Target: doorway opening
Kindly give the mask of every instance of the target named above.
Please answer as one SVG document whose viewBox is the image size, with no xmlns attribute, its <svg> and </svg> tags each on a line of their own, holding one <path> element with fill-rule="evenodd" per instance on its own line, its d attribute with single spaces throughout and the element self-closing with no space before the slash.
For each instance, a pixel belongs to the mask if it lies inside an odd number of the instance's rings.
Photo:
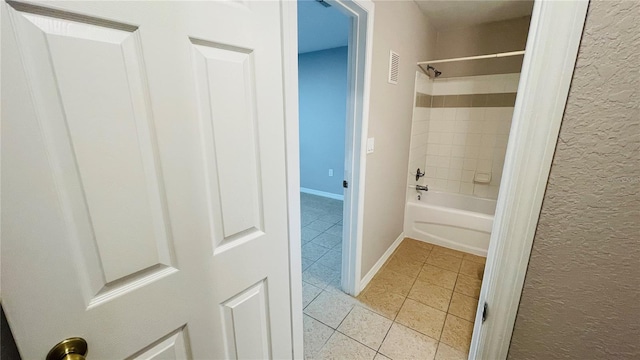
<svg viewBox="0 0 640 360">
<path fill-rule="evenodd" d="M 289 174 L 290 219 L 292 279 L 294 337 L 302 343 L 303 323 L 306 333 L 311 303 L 330 295 L 340 297 L 349 303 L 361 289 L 360 253 L 361 254 L 364 188 L 361 177 L 365 172 L 364 144 L 366 140 L 369 96 L 368 86 L 370 66 L 373 12 L 373 3 L 368 0 L 330 1 L 298 0 L 297 5 L 298 61 L 288 68 L 300 68 L 296 73 L 298 79 L 290 77 L 287 85 L 298 90 L 297 99 L 290 95 L 288 102 L 299 104 L 299 112 L 292 106 L 288 108 L 288 117 L 299 119 L 288 126 L 287 137 L 295 141 L 289 142 L 288 163 L 292 169 L 300 169 L 299 173 Z M 303 294 L 300 304 L 295 299 L 296 292 Z M 294 353 L 301 357 L 303 349 L 296 347 Z M 304 354 L 313 350 L 305 343 Z M 326 324 L 331 319 L 313 320 Z M 353 305 L 346 304 L 344 308 L 350 310 Z"/>
<path fill-rule="evenodd" d="M 351 18 L 329 3 L 314 1 L 298 1 L 298 76 L 300 159 L 300 199 L 302 252 L 303 308 L 326 288 L 341 289 L 343 261 L 342 257 L 343 243 L 351 240 L 343 236 L 344 214 L 344 195 L 348 190 L 348 182 L 345 175 L 349 165 L 344 159 L 348 142 L 345 137 L 347 119 L 349 36 Z"/>
</svg>

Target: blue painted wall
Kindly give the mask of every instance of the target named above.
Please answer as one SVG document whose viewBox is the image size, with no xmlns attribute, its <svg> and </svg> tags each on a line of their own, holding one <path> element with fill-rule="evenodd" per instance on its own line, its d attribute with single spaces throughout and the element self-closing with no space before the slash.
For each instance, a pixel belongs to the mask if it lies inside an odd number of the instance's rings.
<svg viewBox="0 0 640 360">
<path fill-rule="evenodd" d="M 337 194 L 343 194 L 345 134 L 346 104 L 347 90 L 347 46 L 325 50 L 299 54 L 299 107 L 300 129 L 300 153 L 301 187 Z M 329 169 L 334 169 L 334 176 L 330 177 L 328 173 Z"/>
</svg>

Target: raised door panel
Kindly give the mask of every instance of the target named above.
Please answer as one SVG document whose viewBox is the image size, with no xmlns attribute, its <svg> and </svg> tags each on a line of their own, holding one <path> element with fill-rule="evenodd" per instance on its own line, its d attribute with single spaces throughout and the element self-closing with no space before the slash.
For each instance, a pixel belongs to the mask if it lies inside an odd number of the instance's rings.
<svg viewBox="0 0 640 360">
<path fill-rule="evenodd" d="M 266 280 L 263 280 L 225 302 L 221 305 L 224 316 L 223 318 L 225 331 L 227 358 L 240 359 L 271 359 L 270 346 L 270 327 L 268 311 L 268 306 Z"/>
<path fill-rule="evenodd" d="M 40 14 L 27 12 L 33 8 L 26 7 L 23 11 L 12 11 L 11 15 L 24 56 L 27 75 L 33 86 L 35 107 L 40 119 L 43 133 L 66 213 L 70 233 L 78 250 L 75 255 L 86 281 L 85 298 L 88 308 L 168 274 L 177 271 L 173 266 L 173 252 L 151 114 L 138 30 L 134 26 L 61 13 Z"/>
<path fill-rule="evenodd" d="M 190 355 L 188 344 L 188 335 L 185 326 L 165 336 L 134 355 L 128 358 L 128 360 L 184 360 L 192 358 Z"/>
<path fill-rule="evenodd" d="M 214 249 L 218 253 L 237 244 L 254 239 L 263 234 L 264 222 L 259 147 L 255 97 L 255 88 L 253 54 L 251 50 L 191 38 L 193 48 L 195 77 L 197 82 L 197 88 L 203 140 L 203 152 L 205 156 Z"/>
</svg>

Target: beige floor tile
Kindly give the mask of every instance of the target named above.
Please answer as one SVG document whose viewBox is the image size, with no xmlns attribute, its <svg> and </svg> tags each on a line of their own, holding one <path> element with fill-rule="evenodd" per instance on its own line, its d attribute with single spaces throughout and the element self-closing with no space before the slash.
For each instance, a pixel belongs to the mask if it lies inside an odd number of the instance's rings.
<svg viewBox="0 0 640 360">
<path fill-rule="evenodd" d="M 459 258 L 463 258 L 466 253 L 459 251 L 439 246 L 434 246 L 432 250 L 432 253 L 443 254 L 454 256 Z"/>
<path fill-rule="evenodd" d="M 394 322 L 379 351 L 382 354 L 391 359 L 398 360 L 429 360 L 434 359 L 438 342 L 434 339 Z"/>
<path fill-rule="evenodd" d="M 416 262 L 423 263 L 425 262 L 430 253 L 430 250 L 416 247 L 399 247 L 394 253 L 394 255 L 404 260 Z"/>
<path fill-rule="evenodd" d="M 442 331 L 446 316 L 446 313 L 411 299 L 406 299 L 395 321 L 412 329 L 420 332 L 435 339 L 439 339 Z"/>
<path fill-rule="evenodd" d="M 356 298 L 363 306 L 389 319 L 394 320 L 405 299 L 404 296 L 386 291 L 386 289 L 370 285 Z"/>
<path fill-rule="evenodd" d="M 473 297 L 477 299 L 479 296 L 481 285 L 481 281 L 479 280 L 465 275 L 459 274 L 455 285 L 454 292 L 458 292 L 465 295 Z"/>
<path fill-rule="evenodd" d="M 302 287 L 303 308 L 313 301 L 322 291 L 323 290 L 313 285 L 303 282 Z"/>
<path fill-rule="evenodd" d="M 449 306 L 452 294 L 451 290 L 442 287 L 418 280 L 414 284 L 408 296 L 410 298 L 437 309 L 446 312 Z"/>
<path fill-rule="evenodd" d="M 408 294 L 415 280 L 415 278 L 393 271 L 389 269 L 383 268 L 371 281 L 372 285 L 383 288 L 387 291 L 405 296 Z"/>
<path fill-rule="evenodd" d="M 423 241 L 422 241 L 410 238 L 404 238 L 404 239 L 401 245 L 412 248 L 419 248 L 425 250 L 429 250 L 429 251 L 435 246 L 431 244 Z"/>
<path fill-rule="evenodd" d="M 304 313 L 325 324 L 334 329 L 336 329 L 354 306 L 354 302 L 350 296 L 336 291 L 324 291 L 319 295 L 304 309 Z"/>
<path fill-rule="evenodd" d="M 334 330 L 314 319 L 304 314 L 303 319 L 303 327 L 304 349 L 304 355 L 305 359 L 312 359 L 314 354 L 316 354 L 325 344 L 334 332 Z"/>
<path fill-rule="evenodd" d="M 478 304 L 478 299 L 467 296 L 456 292 L 453 295 L 449 308 L 449 313 L 456 316 L 469 321 L 474 322 L 477 308 Z"/>
<path fill-rule="evenodd" d="M 388 261 L 385 265 L 385 269 L 389 270 L 408 276 L 412 278 L 416 278 L 422 267 L 423 263 L 415 260 L 412 260 L 406 257 L 393 255 Z"/>
<path fill-rule="evenodd" d="M 431 265 L 425 264 L 422 269 L 418 276 L 418 280 L 425 282 L 443 287 L 447 289 L 453 290 L 456 282 L 457 273 L 439 268 Z"/>
<path fill-rule="evenodd" d="M 391 359 L 379 353 L 378 352 L 374 358 L 374 360 L 391 360 Z"/>
<path fill-rule="evenodd" d="M 376 356 L 376 351 L 371 349 L 360 343 L 338 332 L 335 332 L 316 356 L 314 356 L 314 359 L 341 360 L 347 359 L 360 360 L 371 360 Z"/>
<path fill-rule="evenodd" d="M 468 260 L 479 263 L 484 264 L 485 264 L 486 260 L 486 257 L 483 257 L 471 254 L 465 254 L 463 258 L 463 259 Z"/>
<path fill-rule="evenodd" d="M 432 251 L 428 258 L 427 257 L 426 263 L 444 269 L 455 272 L 457 273 L 460 267 L 461 261 L 462 263 L 462 258 L 457 257 L 449 254 L 438 252 Z"/>
<path fill-rule="evenodd" d="M 441 341 L 438 346 L 437 352 L 434 360 L 468 360 L 468 353 L 457 350 L 446 344 Z"/>
<path fill-rule="evenodd" d="M 484 272 L 484 264 L 478 263 L 467 259 L 463 259 L 460 269 L 459 273 L 481 280 Z"/>
<path fill-rule="evenodd" d="M 355 340 L 373 349 L 378 349 L 392 324 L 394 322 L 386 318 L 360 306 L 355 306 L 349 314 L 340 325 L 337 330 Z"/>
<path fill-rule="evenodd" d="M 459 351 L 468 352 L 472 336 L 473 328 L 473 323 L 457 317 L 448 313 L 440 341 L 448 345 Z"/>
</svg>

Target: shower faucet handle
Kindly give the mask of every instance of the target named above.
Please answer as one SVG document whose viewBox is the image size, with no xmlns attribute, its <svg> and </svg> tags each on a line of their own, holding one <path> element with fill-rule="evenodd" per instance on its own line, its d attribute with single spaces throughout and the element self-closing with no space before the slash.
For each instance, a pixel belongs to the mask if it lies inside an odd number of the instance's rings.
<svg viewBox="0 0 640 360">
<path fill-rule="evenodd" d="M 426 185 L 422 186 L 420 185 L 416 185 L 415 187 L 416 191 L 428 191 L 428 186 Z"/>
<path fill-rule="evenodd" d="M 422 173 L 419 167 L 416 172 L 416 180 L 417 182 L 420 178 L 421 177 L 425 176 L 425 174 L 423 171 Z"/>
</svg>

